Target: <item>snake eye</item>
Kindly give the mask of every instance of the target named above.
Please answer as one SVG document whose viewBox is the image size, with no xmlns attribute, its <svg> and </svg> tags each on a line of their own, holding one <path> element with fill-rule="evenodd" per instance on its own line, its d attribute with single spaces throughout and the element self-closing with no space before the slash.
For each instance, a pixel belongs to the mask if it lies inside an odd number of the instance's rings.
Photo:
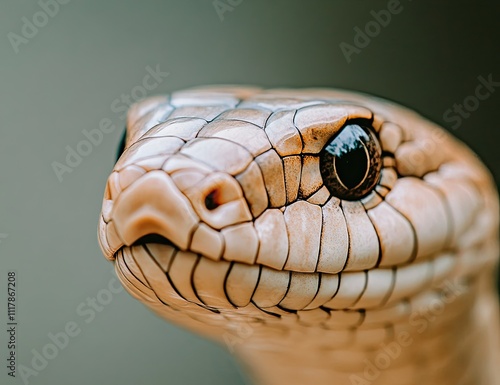
<svg viewBox="0 0 500 385">
<path fill-rule="evenodd" d="M 368 194 L 374 187 L 378 181 L 381 168 L 381 148 L 377 139 L 369 127 L 356 123 L 350 123 L 343 127 L 339 133 L 324 147 L 320 155 L 320 167 L 321 173 L 324 183 L 329 190 L 331 194 L 345 200 L 357 200 Z"/>
</svg>

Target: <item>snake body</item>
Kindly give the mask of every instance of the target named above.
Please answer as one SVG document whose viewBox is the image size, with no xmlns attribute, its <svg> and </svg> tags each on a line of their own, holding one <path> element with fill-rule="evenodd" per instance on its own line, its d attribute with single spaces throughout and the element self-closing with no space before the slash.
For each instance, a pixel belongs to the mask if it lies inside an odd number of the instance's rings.
<svg viewBox="0 0 500 385">
<path fill-rule="evenodd" d="M 107 182 L 98 234 L 103 254 L 114 263 L 119 279 L 131 294 L 166 319 L 224 344 L 238 355 L 258 384 L 285 384 L 490 385 L 499 383 L 500 345 L 498 311 L 493 272 L 498 259 L 498 198 L 491 176 L 475 155 L 465 146 L 436 125 L 409 110 L 379 98 L 333 89 L 270 89 L 227 86 L 190 89 L 147 99 L 132 106 L 128 114 L 125 148 Z"/>
</svg>

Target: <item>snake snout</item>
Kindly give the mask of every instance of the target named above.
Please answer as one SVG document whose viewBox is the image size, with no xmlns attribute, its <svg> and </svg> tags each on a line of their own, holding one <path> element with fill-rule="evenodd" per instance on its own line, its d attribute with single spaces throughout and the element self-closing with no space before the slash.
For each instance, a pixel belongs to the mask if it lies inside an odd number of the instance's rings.
<svg viewBox="0 0 500 385">
<path fill-rule="evenodd" d="M 123 241 L 124 245 L 129 246 L 143 237 L 155 234 L 165 238 L 181 249 L 187 249 L 190 241 L 190 235 L 198 222 L 198 218 L 187 198 L 181 192 L 168 174 L 161 170 L 154 170 L 144 175 L 122 192 L 116 200 L 111 215 L 111 219 L 114 223 L 118 237 Z"/>
<path fill-rule="evenodd" d="M 252 215 L 240 183 L 231 175 L 222 171 L 215 171 L 203 163 L 179 154 L 170 155 L 159 165 L 151 163 L 149 171 L 145 169 L 143 164 L 130 163 L 125 159 L 126 165 L 112 173 L 109 179 L 107 193 L 105 198 L 106 214 L 101 222 L 100 236 L 108 246 L 103 248 L 109 259 L 113 259 L 114 253 L 124 246 L 147 243 L 168 243 L 179 250 L 193 250 L 215 260 L 220 259 L 222 244 L 220 230 L 251 221 Z"/>
</svg>

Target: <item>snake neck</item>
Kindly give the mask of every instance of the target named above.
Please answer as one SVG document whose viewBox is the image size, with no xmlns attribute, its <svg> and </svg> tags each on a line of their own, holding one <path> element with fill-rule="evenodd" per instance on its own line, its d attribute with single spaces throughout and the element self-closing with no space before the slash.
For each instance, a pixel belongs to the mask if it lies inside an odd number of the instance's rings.
<svg viewBox="0 0 500 385">
<path fill-rule="evenodd" d="M 310 384 L 323 385 L 415 385 L 423 383 L 445 385 L 485 385 L 500 384 L 500 371 L 498 367 L 500 346 L 500 338 L 498 334 L 498 301 L 489 287 L 483 281 L 451 294 L 440 302 L 434 301 L 398 322 L 364 328 L 337 330 L 322 330 L 314 329 L 291 334 L 286 338 L 268 331 L 267 335 L 253 335 L 238 348 L 238 353 L 255 377 L 255 383 L 266 385 L 279 385 L 283 384 L 298 385 Z"/>
</svg>

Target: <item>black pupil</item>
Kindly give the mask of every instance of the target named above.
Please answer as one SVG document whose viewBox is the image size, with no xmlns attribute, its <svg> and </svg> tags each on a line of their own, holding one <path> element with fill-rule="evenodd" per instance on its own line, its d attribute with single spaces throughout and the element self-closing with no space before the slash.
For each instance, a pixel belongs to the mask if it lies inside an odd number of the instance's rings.
<svg viewBox="0 0 500 385">
<path fill-rule="evenodd" d="M 343 130 L 325 149 L 329 153 L 334 156 L 334 164 L 338 179 L 347 189 L 352 189 L 360 185 L 366 177 L 369 166 L 369 160 L 365 144 L 370 139 L 364 130 L 360 127 L 356 125 L 352 125 Z"/>
<path fill-rule="evenodd" d="M 365 147 L 360 144 L 358 148 L 351 149 L 348 153 L 341 154 L 335 158 L 335 169 L 337 170 L 337 174 L 342 184 L 347 188 L 352 189 L 356 187 L 361 183 L 362 183 L 366 175 L 368 160 Z"/>
</svg>

